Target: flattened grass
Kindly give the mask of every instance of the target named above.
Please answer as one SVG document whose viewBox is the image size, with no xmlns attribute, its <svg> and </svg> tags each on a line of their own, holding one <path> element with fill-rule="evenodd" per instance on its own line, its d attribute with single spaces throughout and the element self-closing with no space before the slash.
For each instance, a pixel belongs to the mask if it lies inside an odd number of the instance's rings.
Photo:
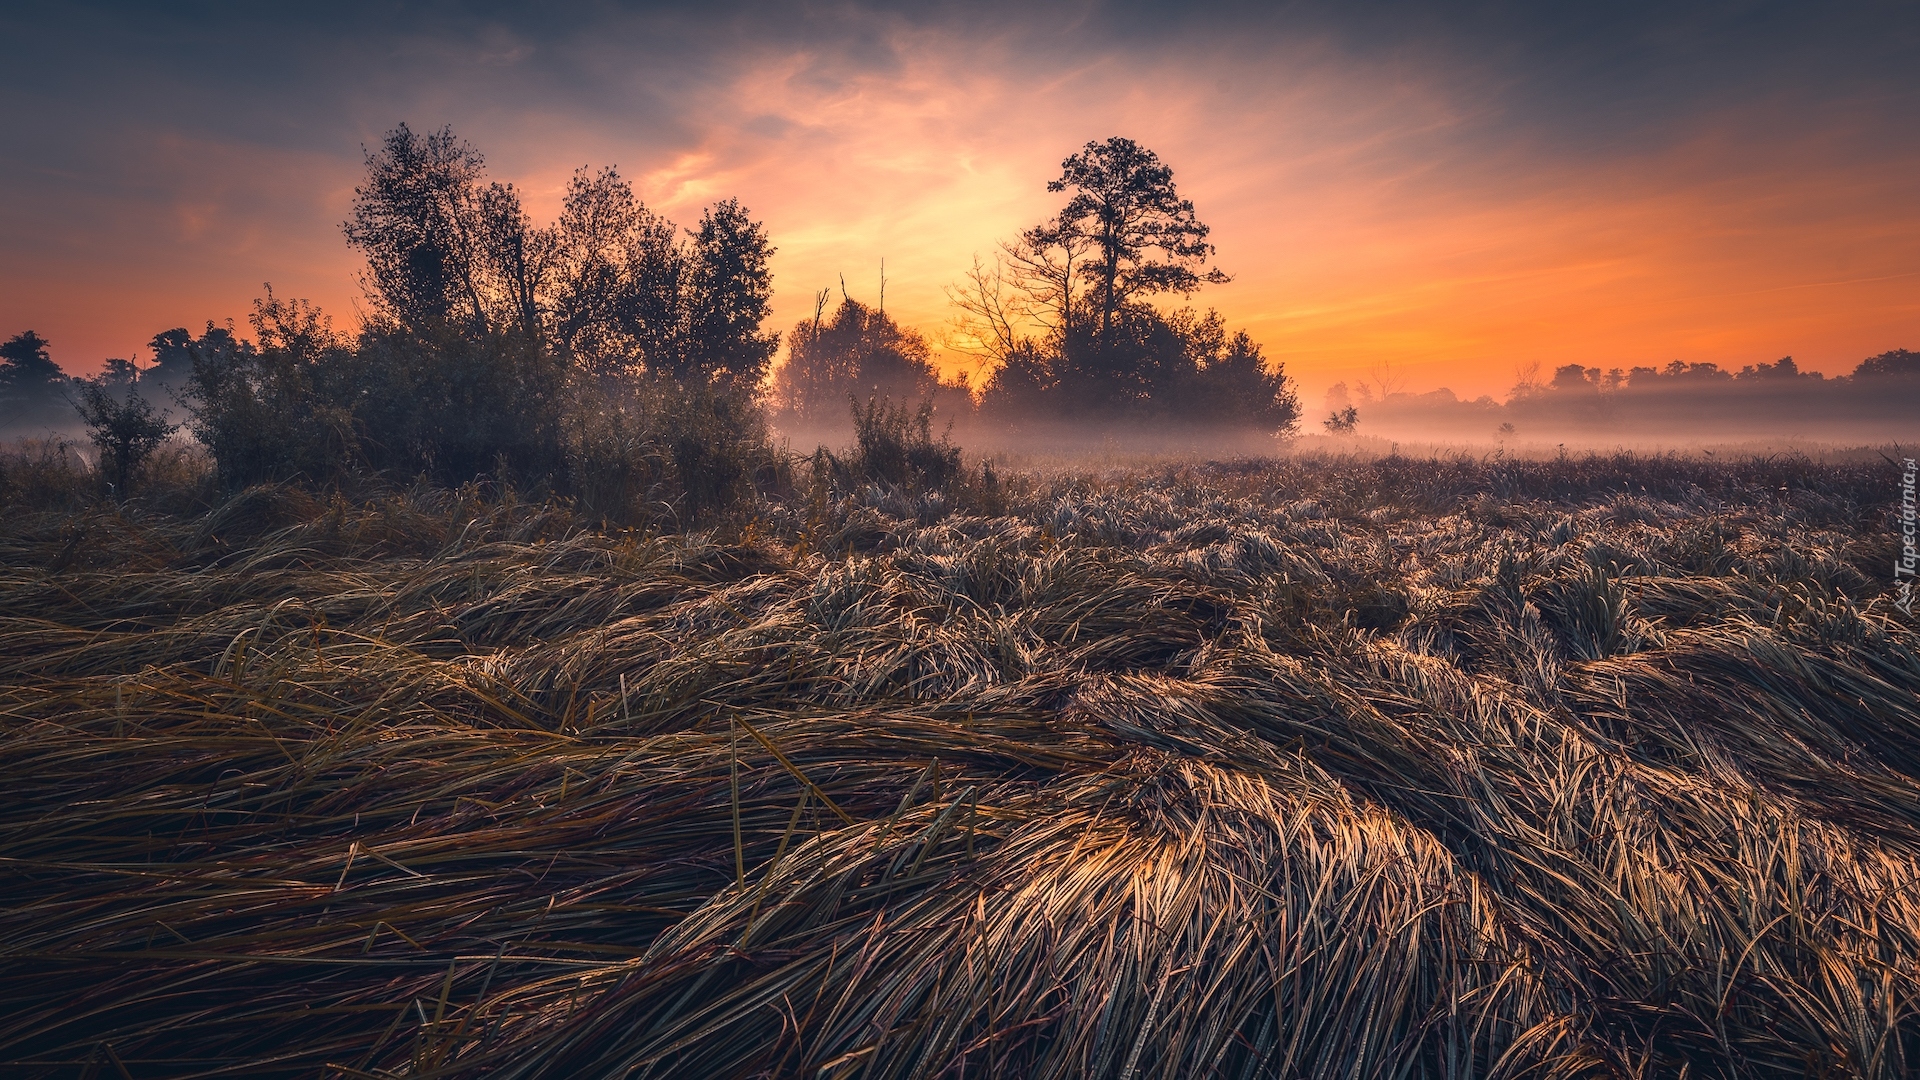
<svg viewBox="0 0 1920 1080">
<path fill-rule="evenodd" d="M 1864 466 L 1578 458 L 1560 462 L 1312 462 L 1012 482 L 1007 518 L 945 517 L 883 490 L 769 513 L 743 537 L 603 535 L 580 528 L 566 509 L 421 491 L 356 505 L 279 488 L 253 491 L 195 520 L 90 510 L 9 517 L 0 550 L 0 1063 L 17 1075 L 1085 1077 L 1906 1076 L 1920 1053 L 1920 650 L 1883 592 L 1885 479 Z"/>
</svg>

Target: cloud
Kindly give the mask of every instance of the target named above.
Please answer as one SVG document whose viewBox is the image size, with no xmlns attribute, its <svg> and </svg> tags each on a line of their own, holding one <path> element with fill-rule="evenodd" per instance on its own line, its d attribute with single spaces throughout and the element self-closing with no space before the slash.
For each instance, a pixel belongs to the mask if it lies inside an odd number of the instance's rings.
<svg viewBox="0 0 1920 1080">
<path fill-rule="evenodd" d="M 1911 275 L 1920 268 L 1920 86 L 1905 59 L 1920 38 L 1911 6 L 1655 5 L 1132 5 L 653 5 L 341 7 L 286 13 L 213 5 L 186 15 L 110 5 L 0 14 L 0 31 L 26 44 L 0 122 L 0 333 L 32 326 L 54 339 L 59 360 L 81 370 L 164 327 L 241 314 L 262 280 L 345 314 L 354 302 L 353 261 L 337 232 L 360 171 L 360 148 L 402 119 L 421 129 L 449 122 L 548 218 L 575 167 L 617 163 L 648 202 L 687 226 L 711 200 L 737 195 L 768 224 L 776 244 L 776 325 L 810 314 L 813 291 L 839 283 L 871 301 L 885 258 L 889 311 L 932 330 L 948 316 L 943 290 L 972 260 L 1055 208 L 1043 185 L 1080 143 L 1123 133 L 1157 150 L 1210 225 L 1233 283 L 1201 293 L 1316 388 L 1390 358 L 1424 384 L 1498 393 L 1527 358 L 1605 366 L 1682 356 L 1737 365 L 1787 353 L 1834 371 L 1869 353 L 1920 339 Z"/>
</svg>

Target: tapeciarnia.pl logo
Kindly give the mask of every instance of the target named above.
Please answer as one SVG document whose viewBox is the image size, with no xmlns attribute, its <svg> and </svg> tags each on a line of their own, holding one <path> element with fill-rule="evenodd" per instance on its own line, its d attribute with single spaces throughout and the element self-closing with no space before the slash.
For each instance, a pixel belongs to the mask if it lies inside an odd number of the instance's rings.
<svg viewBox="0 0 1920 1080">
<path fill-rule="evenodd" d="M 1901 551 L 1894 564 L 1894 575 L 1899 595 L 1896 606 L 1910 617 L 1913 613 L 1913 579 L 1916 573 L 1916 563 L 1920 561 L 1920 551 L 1916 551 L 1916 462 L 1914 458 L 1905 458 L 1903 462 L 1901 506 L 1898 519 L 1901 538 Z"/>
</svg>

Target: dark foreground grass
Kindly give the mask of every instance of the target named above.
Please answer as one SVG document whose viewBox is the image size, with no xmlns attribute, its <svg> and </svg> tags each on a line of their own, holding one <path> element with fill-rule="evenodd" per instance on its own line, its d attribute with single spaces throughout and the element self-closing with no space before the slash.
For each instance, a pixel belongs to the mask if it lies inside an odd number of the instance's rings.
<svg viewBox="0 0 1920 1080">
<path fill-rule="evenodd" d="M 1006 518 L 963 517 L 877 489 L 778 509 L 730 539 L 583 532 L 566 509 L 416 492 L 356 504 L 261 488 L 187 519 L 129 509 L 7 513 L 0 534 L 0 1071 L 10 1076 L 669 1077 L 1910 1076 L 1920 1058 L 1920 656 L 1887 593 L 1889 469 L 1857 465 L 1610 458 L 1539 462 L 1300 462 L 1009 483 Z"/>
</svg>

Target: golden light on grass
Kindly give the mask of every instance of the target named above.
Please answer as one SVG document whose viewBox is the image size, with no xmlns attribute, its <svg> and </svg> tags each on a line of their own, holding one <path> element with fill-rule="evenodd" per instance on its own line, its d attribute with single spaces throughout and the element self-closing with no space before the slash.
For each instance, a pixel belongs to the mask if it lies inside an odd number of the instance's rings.
<svg viewBox="0 0 1920 1080">
<path fill-rule="evenodd" d="M 1042 475 L 1009 481 L 1007 517 L 953 516 L 879 489 L 768 511 L 745 540 L 589 532 L 567 508 L 425 489 L 353 502 L 259 487 L 200 517 L 130 509 L 9 513 L 2 537 L 0 852 L 5 891 L 0 1060 L 25 1076 L 101 1068 L 359 1076 L 665 1075 L 1023 1076 L 1487 1075 L 1906 1074 L 1920 995 L 1917 643 L 1880 592 L 1885 539 L 1853 528 L 1885 486 L 1877 468 L 1776 459 L 1719 464 L 1622 456 L 1537 462 L 1295 460 L 1261 467 Z"/>
</svg>

